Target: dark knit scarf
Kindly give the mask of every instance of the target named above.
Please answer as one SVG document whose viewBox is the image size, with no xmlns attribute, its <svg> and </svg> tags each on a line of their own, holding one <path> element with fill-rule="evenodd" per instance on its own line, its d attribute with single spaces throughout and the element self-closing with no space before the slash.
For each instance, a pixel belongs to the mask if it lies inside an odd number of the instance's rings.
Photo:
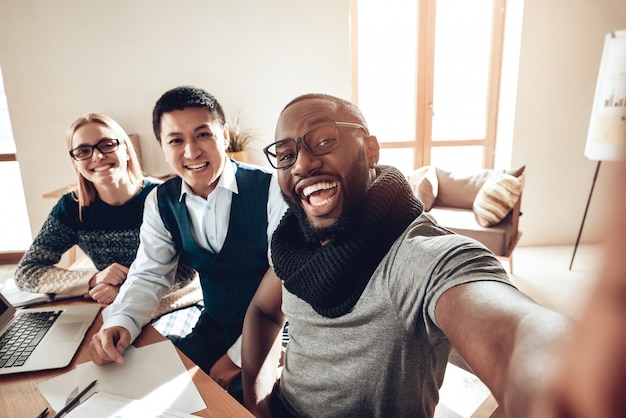
<svg viewBox="0 0 626 418">
<path fill-rule="evenodd" d="M 382 259 L 399 236 L 413 220 L 422 213 L 423 205 L 414 195 L 404 175 L 398 170 L 389 166 L 379 166 L 376 170 L 377 176 L 368 190 L 366 200 L 358 218 L 353 222 L 347 232 L 333 239 L 323 246 L 318 242 L 307 241 L 293 209 L 288 210 L 274 234 L 271 243 L 272 257 L 275 271 L 283 281 L 287 290 L 309 303 L 320 315 L 330 318 L 340 317 L 351 311 L 363 292 L 371 276 Z"/>
</svg>

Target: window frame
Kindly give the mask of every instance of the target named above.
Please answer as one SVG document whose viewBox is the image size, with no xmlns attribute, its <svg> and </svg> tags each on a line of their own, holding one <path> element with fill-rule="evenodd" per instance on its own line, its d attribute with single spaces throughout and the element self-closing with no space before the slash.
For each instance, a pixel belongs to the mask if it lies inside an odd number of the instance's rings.
<svg viewBox="0 0 626 418">
<path fill-rule="evenodd" d="M 414 153 L 414 169 L 431 164 L 432 149 L 436 147 L 448 147 L 481 146 L 483 150 L 482 168 L 494 168 L 500 92 L 506 11 L 506 0 L 494 0 L 493 6 L 488 89 L 487 94 L 487 106 L 485 132 L 485 137 L 460 140 L 432 141 L 432 114 L 434 79 L 435 28 L 436 0 L 417 0 L 418 16 L 416 78 L 416 116 L 415 137 L 413 141 L 379 142 L 381 149 L 389 149 L 412 148 Z M 351 57 L 352 101 L 358 105 L 359 96 L 358 73 L 358 0 L 351 0 L 351 25 Z"/>
</svg>

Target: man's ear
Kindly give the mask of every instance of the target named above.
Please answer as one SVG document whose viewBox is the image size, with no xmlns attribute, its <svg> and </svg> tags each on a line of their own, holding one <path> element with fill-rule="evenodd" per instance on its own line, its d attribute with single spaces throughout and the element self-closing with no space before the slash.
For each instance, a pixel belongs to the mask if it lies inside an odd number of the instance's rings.
<svg viewBox="0 0 626 418">
<path fill-rule="evenodd" d="M 372 135 L 365 137 L 364 147 L 369 168 L 374 168 L 378 163 L 379 158 L 380 150 L 379 144 L 376 137 Z"/>
</svg>

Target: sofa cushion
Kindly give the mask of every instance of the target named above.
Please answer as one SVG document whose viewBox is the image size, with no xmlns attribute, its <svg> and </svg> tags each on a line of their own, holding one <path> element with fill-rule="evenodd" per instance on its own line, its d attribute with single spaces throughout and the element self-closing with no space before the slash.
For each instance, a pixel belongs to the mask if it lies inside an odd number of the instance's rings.
<svg viewBox="0 0 626 418">
<path fill-rule="evenodd" d="M 472 209 L 473 203 L 477 194 L 492 170 L 486 169 L 456 170 L 450 171 L 437 167 L 436 170 L 439 186 L 436 198 L 435 206 L 439 206 L 452 207 L 466 209 Z"/>
<path fill-rule="evenodd" d="M 466 209 L 472 209 L 476 197 L 479 191 L 491 173 L 495 171 L 491 169 L 462 169 L 451 171 L 437 167 L 436 171 L 438 186 L 437 192 L 434 195 L 436 198 L 434 206 L 452 207 Z M 525 172 L 525 165 L 515 169 L 500 171 L 515 177 L 519 177 Z"/>
<path fill-rule="evenodd" d="M 496 255 L 505 255 L 509 247 L 512 238 L 510 225 L 511 221 L 510 217 L 505 218 L 502 222 L 495 226 L 491 227 L 482 227 L 476 221 L 475 216 L 472 210 L 455 208 L 435 207 L 428 213 L 434 217 L 438 224 L 459 234 L 467 236 L 477 240 L 484 245 Z"/>
<path fill-rule="evenodd" d="M 408 177 L 408 181 L 410 184 L 414 193 L 419 200 L 423 202 L 425 211 L 430 211 L 437 196 L 438 192 L 438 181 L 435 168 L 430 166 L 424 166 L 411 173 Z"/>
<path fill-rule="evenodd" d="M 479 224 L 484 227 L 490 227 L 496 225 L 502 221 L 515 205 L 522 191 L 523 185 L 523 175 L 519 178 L 502 172 L 492 171 L 489 175 L 477 194 L 473 203 L 473 211 Z"/>
</svg>

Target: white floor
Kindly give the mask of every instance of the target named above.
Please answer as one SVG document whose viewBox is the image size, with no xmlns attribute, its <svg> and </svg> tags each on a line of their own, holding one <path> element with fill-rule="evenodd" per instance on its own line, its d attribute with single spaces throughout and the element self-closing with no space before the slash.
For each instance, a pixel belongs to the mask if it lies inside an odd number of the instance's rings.
<svg viewBox="0 0 626 418">
<path fill-rule="evenodd" d="M 598 245 L 583 245 L 578 247 L 573 261 L 571 270 L 569 269 L 574 250 L 573 246 L 533 247 L 520 247 L 515 250 L 513 272 L 510 276 L 512 282 L 523 292 L 540 304 L 548 307 L 574 318 L 578 317 L 588 297 L 590 289 L 597 279 L 603 256 L 602 247 Z"/>
</svg>

